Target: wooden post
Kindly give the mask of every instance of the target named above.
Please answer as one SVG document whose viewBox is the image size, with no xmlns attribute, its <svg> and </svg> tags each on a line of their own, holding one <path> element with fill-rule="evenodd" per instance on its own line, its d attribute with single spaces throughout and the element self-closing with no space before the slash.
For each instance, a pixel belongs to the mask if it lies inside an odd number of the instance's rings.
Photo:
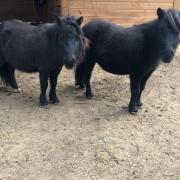
<svg viewBox="0 0 180 180">
<path fill-rule="evenodd" d="M 173 8 L 177 10 L 180 10 L 180 0 L 174 0 L 174 7 Z"/>
<path fill-rule="evenodd" d="M 62 16 L 66 16 L 69 15 L 69 0 L 60 0 L 61 14 Z"/>
</svg>

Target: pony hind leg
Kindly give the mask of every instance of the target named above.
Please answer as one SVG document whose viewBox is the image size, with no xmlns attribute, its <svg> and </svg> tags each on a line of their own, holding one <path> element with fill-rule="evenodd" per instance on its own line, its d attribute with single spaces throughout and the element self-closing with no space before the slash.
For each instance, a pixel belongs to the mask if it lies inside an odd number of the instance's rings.
<svg viewBox="0 0 180 180">
<path fill-rule="evenodd" d="M 15 69 L 9 66 L 9 68 L 7 70 L 8 75 L 9 79 L 9 85 L 10 85 L 12 89 L 10 89 L 12 92 L 19 93 L 21 92 L 21 90 L 18 86 L 17 81 L 16 83 L 15 73 Z"/>
<path fill-rule="evenodd" d="M 6 86 L 10 85 L 9 84 L 8 68 L 8 65 L 5 60 L 3 54 L 2 56 L 1 48 L 0 51 L 0 72 L 1 84 L 5 85 Z"/>
<path fill-rule="evenodd" d="M 9 84 L 9 77 L 7 71 L 8 73 L 7 69 L 7 65 L 5 64 L 1 64 L 0 69 L 1 85 L 2 84 L 6 86 L 10 85 Z"/>
<path fill-rule="evenodd" d="M 55 70 L 51 72 L 50 73 L 50 87 L 49 98 L 49 102 L 53 104 L 59 103 L 59 100 L 56 94 L 56 92 L 57 80 L 60 72 L 62 68 L 62 67 L 60 68 Z"/>
<path fill-rule="evenodd" d="M 19 92 L 21 91 L 17 84 L 15 77 L 15 69 L 14 69 L 11 67 L 6 63 L 4 64 L 0 67 L 0 73 L 1 79 L 4 85 L 5 84 L 7 86 L 11 86 L 12 89 L 10 90 L 14 92 Z"/>
<path fill-rule="evenodd" d="M 85 88 L 84 77 L 83 79 L 84 69 L 84 63 L 82 63 L 78 65 L 77 66 L 75 70 L 75 86 L 78 86 L 80 90 L 81 89 L 84 89 Z"/>
<path fill-rule="evenodd" d="M 49 73 L 47 72 L 41 72 L 39 73 L 40 83 L 41 91 L 39 99 L 40 101 L 40 105 L 43 106 L 47 106 L 48 104 L 47 97 L 46 96 L 46 92 L 48 85 L 48 81 Z"/>
<path fill-rule="evenodd" d="M 84 72 L 84 77 L 86 89 L 85 95 L 87 95 L 85 96 L 89 98 L 93 97 L 93 93 L 92 93 L 90 81 L 93 69 L 95 65 L 95 61 L 88 61 L 90 62 L 87 61 L 85 65 Z"/>
</svg>

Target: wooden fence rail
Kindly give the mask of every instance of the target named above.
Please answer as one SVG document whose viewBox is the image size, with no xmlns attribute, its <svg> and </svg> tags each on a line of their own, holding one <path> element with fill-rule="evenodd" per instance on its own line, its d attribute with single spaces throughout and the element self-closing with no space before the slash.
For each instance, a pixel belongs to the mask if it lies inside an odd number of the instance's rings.
<svg viewBox="0 0 180 180">
<path fill-rule="evenodd" d="M 60 0 L 61 7 L 61 11 L 62 15 L 73 15 L 80 16 L 80 15 L 84 16 L 85 20 L 85 22 L 89 21 L 90 19 L 99 18 L 109 20 L 115 23 L 127 26 L 139 23 L 150 20 L 156 17 L 156 10 L 159 6 L 160 7 L 167 9 L 172 8 L 179 10 L 180 10 L 180 0 Z"/>
</svg>

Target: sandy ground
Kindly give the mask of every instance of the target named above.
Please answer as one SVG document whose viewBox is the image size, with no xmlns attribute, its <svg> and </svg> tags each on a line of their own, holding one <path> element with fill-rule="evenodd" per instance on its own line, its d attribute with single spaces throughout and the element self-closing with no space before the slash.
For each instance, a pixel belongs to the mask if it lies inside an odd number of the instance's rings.
<svg viewBox="0 0 180 180">
<path fill-rule="evenodd" d="M 112 75 L 103 71 L 97 66 L 92 80 L 92 84 L 95 96 L 93 100 L 86 100 L 83 96 L 84 91 L 78 91 L 73 85 L 73 72 L 63 69 L 59 80 L 57 92 L 61 100 L 60 105 L 50 105 L 49 109 L 43 109 L 38 106 L 39 83 L 37 74 L 29 74 L 17 73 L 17 80 L 22 89 L 22 94 L 14 94 L 7 92 L 4 88 L 0 88 L 0 179 L 35 180 L 132 180 L 180 180 L 180 56 L 177 56 L 173 62 L 169 65 L 162 65 L 153 75 L 149 81 L 143 96 L 144 107 L 136 116 L 128 115 L 126 107 L 129 100 L 129 82 L 128 77 Z"/>
</svg>

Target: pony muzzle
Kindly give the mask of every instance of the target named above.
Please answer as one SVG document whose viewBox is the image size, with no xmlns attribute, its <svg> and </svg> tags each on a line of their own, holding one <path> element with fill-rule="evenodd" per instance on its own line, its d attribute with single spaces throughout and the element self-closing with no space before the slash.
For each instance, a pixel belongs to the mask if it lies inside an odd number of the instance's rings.
<svg viewBox="0 0 180 180">
<path fill-rule="evenodd" d="M 64 62 L 65 66 L 67 69 L 71 69 L 75 66 L 76 58 L 74 57 L 70 60 L 65 60 Z"/>
<path fill-rule="evenodd" d="M 164 54 L 162 58 L 162 61 L 165 63 L 169 63 L 173 60 L 174 56 L 174 51 L 170 51 L 170 52 Z"/>
</svg>

